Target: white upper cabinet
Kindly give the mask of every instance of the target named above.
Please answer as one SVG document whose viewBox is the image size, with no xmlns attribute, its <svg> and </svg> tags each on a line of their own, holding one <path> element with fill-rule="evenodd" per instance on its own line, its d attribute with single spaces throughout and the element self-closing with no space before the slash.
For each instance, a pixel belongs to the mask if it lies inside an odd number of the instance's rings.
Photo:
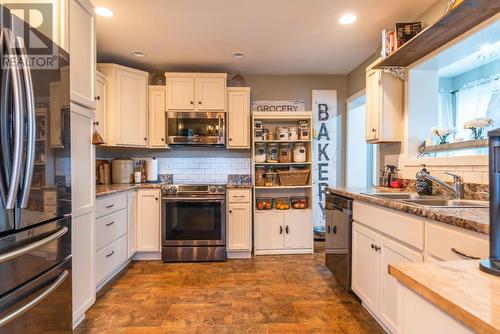
<svg viewBox="0 0 500 334">
<path fill-rule="evenodd" d="M 400 142 L 403 138 L 403 114 L 404 108 L 403 81 L 381 70 L 367 69 L 366 76 L 366 139 L 370 143 L 393 142 Z"/>
<path fill-rule="evenodd" d="M 166 89 L 165 86 L 149 86 L 149 146 L 152 147 L 164 148 L 167 146 L 166 141 L 166 129 L 165 116 L 166 112 L 165 99 L 166 101 L 165 94 Z"/>
<path fill-rule="evenodd" d="M 147 109 L 148 101 L 148 73 L 143 71 L 138 70 L 115 64 L 98 64 L 99 71 L 103 73 L 106 79 L 106 128 L 107 146 L 147 147 L 148 143 L 148 113 Z"/>
<path fill-rule="evenodd" d="M 250 88 L 246 87 L 227 88 L 227 130 L 228 135 L 227 144 L 227 148 L 232 149 L 246 149 L 250 148 Z"/>
<path fill-rule="evenodd" d="M 69 47 L 71 58 L 70 74 L 71 96 L 71 101 L 91 109 L 95 109 L 95 91 L 94 87 L 95 83 L 96 46 L 95 17 L 94 8 L 88 0 L 69 0 L 69 22 L 70 30 Z"/>
<path fill-rule="evenodd" d="M 225 111 L 226 87 L 227 74 L 223 73 L 165 73 L 167 89 L 166 100 L 166 106 L 168 110 L 216 110 Z"/>
<path fill-rule="evenodd" d="M 167 84 L 167 88 L 166 101 L 167 109 L 172 110 L 190 110 L 194 109 L 194 103 L 195 79 L 193 76 L 179 74 L 166 77 Z"/>
<path fill-rule="evenodd" d="M 105 76 L 101 73 L 97 71 L 96 74 L 96 81 L 95 85 L 96 95 L 96 118 L 95 116 L 96 126 L 98 131 L 105 143 L 107 143 L 106 120 L 106 80 Z"/>
<path fill-rule="evenodd" d="M 215 75 L 213 76 L 207 76 L 197 77 L 195 81 L 195 100 L 196 105 L 195 109 L 202 110 L 225 110 L 226 84 L 226 80 L 227 80 L 225 75 L 220 77 Z"/>
</svg>

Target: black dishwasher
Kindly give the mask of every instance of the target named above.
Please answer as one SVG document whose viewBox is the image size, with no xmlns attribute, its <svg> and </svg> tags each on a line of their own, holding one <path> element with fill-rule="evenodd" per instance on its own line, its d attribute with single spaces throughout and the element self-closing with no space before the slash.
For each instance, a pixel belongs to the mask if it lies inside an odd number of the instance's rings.
<svg viewBox="0 0 500 334">
<path fill-rule="evenodd" d="M 325 264 L 339 282 L 347 291 L 351 291 L 351 247 L 352 225 L 352 206 L 353 200 L 343 196 L 329 193 L 326 197 L 326 205 L 325 203 L 326 215 L 325 242 Z"/>
</svg>

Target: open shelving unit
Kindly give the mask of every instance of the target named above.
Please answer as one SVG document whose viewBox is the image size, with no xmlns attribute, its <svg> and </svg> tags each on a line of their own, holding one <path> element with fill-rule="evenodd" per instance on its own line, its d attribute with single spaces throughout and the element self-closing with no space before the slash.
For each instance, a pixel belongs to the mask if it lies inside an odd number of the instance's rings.
<svg viewBox="0 0 500 334">
<path fill-rule="evenodd" d="M 394 52 L 385 58 L 378 61 L 373 67 L 375 69 L 397 66 L 398 67 L 405 67 L 424 57 L 473 28 L 484 21 L 499 13 L 500 9 L 500 1 L 496 0 L 464 0 L 458 6 L 442 17 L 436 22 L 423 30 Z"/>
<path fill-rule="evenodd" d="M 307 196 L 309 200 L 309 209 L 293 209 L 281 210 L 274 208 L 270 210 L 260 210 L 254 205 L 254 255 L 289 254 L 310 254 L 314 253 L 313 240 L 312 189 L 312 173 L 313 169 L 312 156 L 312 111 L 302 111 L 300 112 L 253 112 L 252 117 L 252 178 L 254 182 L 254 204 L 256 199 L 261 197 L 270 198 L 301 196 Z M 298 186 L 256 186 L 255 181 L 255 172 L 257 167 L 269 168 L 274 167 L 282 169 L 288 167 L 305 167 L 310 169 L 307 184 Z M 261 143 L 272 144 L 288 143 L 292 146 L 296 143 L 303 143 L 306 149 L 306 162 L 293 162 L 293 154 L 292 161 L 287 163 L 273 162 L 255 162 L 256 145 Z M 307 121 L 309 125 L 310 139 L 286 140 L 255 140 L 255 121 L 262 121 L 263 127 L 273 131 L 278 127 L 285 127 L 298 126 L 298 121 Z"/>
</svg>

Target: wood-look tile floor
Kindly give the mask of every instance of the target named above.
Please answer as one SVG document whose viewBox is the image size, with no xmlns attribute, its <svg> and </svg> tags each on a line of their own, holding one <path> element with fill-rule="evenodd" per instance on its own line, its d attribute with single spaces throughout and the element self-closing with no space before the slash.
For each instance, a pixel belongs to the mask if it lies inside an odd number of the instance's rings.
<svg viewBox="0 0 500 334">
<path fill-rule="evenodd" d="M 86 314 L 86 319 L 76 328 L 76 333 L 111 333 L 115 334 L 144 333 L 220 334 L 259 333 L 280 334 L 311 333 L 317 334 L 336 333 L 385 333 L 365 309 L 349 294 L 343 291 L 332 275 L 324 265 L 324 253 L 313 255 L 275 256 L 261 256 L 248 260 L 229 260 L 224 263 L 167 264 L 157 261 L 133 262 L 124 273 L 99 292 L 97 302 Z"/>
</svg>

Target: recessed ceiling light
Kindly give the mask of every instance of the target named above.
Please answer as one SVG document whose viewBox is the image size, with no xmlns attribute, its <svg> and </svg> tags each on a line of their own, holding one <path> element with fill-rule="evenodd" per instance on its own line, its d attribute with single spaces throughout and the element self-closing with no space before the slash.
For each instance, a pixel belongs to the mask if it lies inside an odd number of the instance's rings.
<svg viewBox="0 0 500 334">
<path fill-rule="evenodd" d="M 233 58 L 238 59 L 240 59 L 244 57 L 245 55 L 244 53 L 240 52 L 235 52 L 232 54 Z"/>
<path fill-rule="evenodd" d="M 114 13 L 111 9 L 104 7 L 96 7 L 95 9 L 95 13 L 98 15 L 105 17 L 111 17 L 115 14 Z"/>
<path fill-rule="evenodd" d="M 146 54 L 146 53 L 142 51 L 135 50 L 130 53 L 133 56 L 138 57 L 140 58 L 145 56 Z"/>
<path fill-rule="evenodd" d="M 339 20 L 339 23 L 344 25 L 351 24 L 355 22 L 357 18 L 355 15 L 351 14 L 345 14 L 341 16 Z"/>
</svg>

